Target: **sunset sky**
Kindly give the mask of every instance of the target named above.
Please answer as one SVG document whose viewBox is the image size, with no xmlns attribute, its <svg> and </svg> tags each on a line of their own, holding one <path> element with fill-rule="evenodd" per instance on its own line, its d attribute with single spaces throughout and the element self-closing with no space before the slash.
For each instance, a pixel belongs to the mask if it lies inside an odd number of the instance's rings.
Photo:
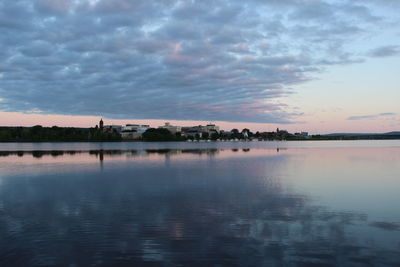
<svg viewBox="0 0 400 267">
<path fill-rule="evenodd" d="M 248 0 L 244 1 L 224 0 L 159 0 L 0 0 L 0 125 L 7 126 L 57 125 L 86 127 L 95 125 L 102 116 L 107 124 L 146 123 L 156 127 L 168 121 L 179 126 L 213 122 L 227 130 L 247 127 L 253 130 L 273 130 L 277 127 L 291 131 L 308 131 L 312 133 L 349 132 L 379 132 L 400 131 L 400 0 Z"/>
</svg>

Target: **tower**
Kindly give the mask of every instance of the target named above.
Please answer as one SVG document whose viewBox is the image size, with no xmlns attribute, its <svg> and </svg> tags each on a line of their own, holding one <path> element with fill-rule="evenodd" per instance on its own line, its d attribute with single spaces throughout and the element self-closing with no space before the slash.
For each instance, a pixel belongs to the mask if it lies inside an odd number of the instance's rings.
<svg viewBox="0 0 400 267">
<path fill-rule="evenodd" d="M 100 130 L 103 130 L 104 126 L 103 120 L 101 119 L 99 123 L 99 126 Z"/>
</svg>

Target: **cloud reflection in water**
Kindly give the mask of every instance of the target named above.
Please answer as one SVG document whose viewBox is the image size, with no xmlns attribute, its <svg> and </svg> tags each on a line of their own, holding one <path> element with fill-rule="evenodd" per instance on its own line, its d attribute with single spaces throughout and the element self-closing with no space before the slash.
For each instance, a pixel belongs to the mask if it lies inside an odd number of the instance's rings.
<svg viewBox="0 0 400 267">
<path fill-rule="evenodd" d="M 315 202 L 310 196 L 297 192 L 283 176 L 290 167 L 290 157 L 297 156 L 289 151 L 268 149 L 239 151 L 210 149 L 204 150 L 140 150 L 120 151 L 116 150 L 78 151 L 2 152 L 3 159 L 18 158 L 33 166 L 38 163 L 29 159 L 45 162 L 41 168 L 48 170 L 29 175 L 29 166 L 2 177 L 0 187 L 0 265 L 40 265 L 75 264 L 80 266 L 97 265 L 152 265 L 162 262 L 165 266 L 179 265 L 202 266 L 218 265 L 231 266 L 327 266 L 392 265 L 400 263 L 398 248 L 387 249 L 374 244 L 373 240 L 368 244 L 363 241 L 362 231 L 372 223 L 375 229 L 384 228 L 389 224 L 369 222 L 367 215 L 357 211 L 349 212 L 334 211 Z M 79 159 L 68 163 L 66 168 L 51 168 L 51 163 L 69 157 Z M 81 168 L 79 161 L 84 159 L 97 168 Z M 99 171 L 98 161 L 103 161 L 103 171 Z"/>
</svg>

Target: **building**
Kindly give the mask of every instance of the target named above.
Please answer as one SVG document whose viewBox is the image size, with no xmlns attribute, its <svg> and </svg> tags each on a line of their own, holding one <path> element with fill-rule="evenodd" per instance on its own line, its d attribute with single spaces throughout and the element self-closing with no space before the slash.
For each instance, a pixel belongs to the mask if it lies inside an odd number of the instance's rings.
<svg viewBox="0 0 400 267">
<path fill-rule="evenodd" d="M 100 130 L 103 130 L 104 126 L 104 121 L 103 123 L 102 117 L 99 123 L 99 126 Z"/>
<path fill-rule="evenodd" d="M 309 133 L 308 135 L 308 132 L 297 132 L 293 135 L 301 137 L 308 137 Z"/>
<path fill-rule="evenodd" d="M 202 138 L 206 133 L 210 138 L 213 133 L 219 134 L 220 132 L 219 126 L 217 126 L 214 124 L 209 124 L 205 126 L 203 126 L 201 125 L 189 127 L 183 127 L 181 128 L 182 132 L 183 135 L 189 137 L 197 137 Z"/>
<path fill-rule="evenodd" d="M 182 132 L 182 127 L 178 126 L 174 126 L 172 125 L 168 122 L 166 122 L 164 126 L 160 126 L 157 128 L 161 128 L 169 130 L 172 134 L 174 134 Z"/>
<path fill-rule="evenodd" d="M 188 137 L 198 138 L 202 138 L 202 133 L 198 127 L 196 126 L 192 127 L 182 127 L 181 129 L 182 131 L 182 135 Z"/>
<path fill-rule="evenodd" d="M 220 130 L 219 126 L 209 123 L 211 124 L 209 124 L 205 126 L 207 130 L 207 131 L 209 134 L 214 133 L 219 133 L 220 131 Z"/>
<path fill-rule="evenodd" d="M 284 138 L 288 136 L 289 134 L 290 133 L 286 130 L 281 130 L 278 128 L 277 127 L 276 136 L 280 138 Z"/>
<path fill-rule="evenodd" d="M 151 127 L 148 125 L 131 124 L 126 124 L 126 125 L 122 127 L 122 131 L 132 131 L 136 132 L 143 133 L 148 129 Z"/>
<path fill-rule="evenodd" d="M 103 131 L 108 132 L 115 132 L 120 133 L 122 130 L 122 126 L 120 125 L 105 125 Z"/>
<path fill-rule="evenodd" d="M 131 124 L 127 124 L 124 126 L 122 126 L 121 133 L 122 140 L 123 139 L 127 140 L 132 139 L 140 139 L 142 138 L 142 134 L 148 129 L 151 127 L 148 125 Z"/>
</svg>

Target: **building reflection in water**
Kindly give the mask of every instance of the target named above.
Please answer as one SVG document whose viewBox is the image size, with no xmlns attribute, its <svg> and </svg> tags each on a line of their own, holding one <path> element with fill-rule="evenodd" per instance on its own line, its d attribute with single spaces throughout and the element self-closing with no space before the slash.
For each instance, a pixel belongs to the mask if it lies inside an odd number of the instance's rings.
<svg viewBox="0 0 400 267">
<path fill-rule="evenodd" d="M 165 157 L 169 157 L 179 155 L 201 155 L 214 156 L 221 151 L 225 151 L 222 149 L 155 149 L 133 150 L 108 150 L 100 149 L 98 150 L 94 150 L 84 151 L 76 150 L 72 151 L 66 150 L 46 150 L 24 151 L 0 151 L 0 157 L 19 156 L 17 157 L 31 156 L 36 159 L 40 159 L 47 156 L 50 156 L 54 158 L 67 155 L 69 156 L 78 155 L 93 155 L 101 161 L 104 161 L 105 156 L 109 157 L 116 156 L 129 156 L 130 158 L 157 155 L 164 155 Z M 243 149 L 242 151 L 246 152 L 250 151 L 250 149 Z M 233 151 L 239 151 L 237 148 Z"/>
</svg>

